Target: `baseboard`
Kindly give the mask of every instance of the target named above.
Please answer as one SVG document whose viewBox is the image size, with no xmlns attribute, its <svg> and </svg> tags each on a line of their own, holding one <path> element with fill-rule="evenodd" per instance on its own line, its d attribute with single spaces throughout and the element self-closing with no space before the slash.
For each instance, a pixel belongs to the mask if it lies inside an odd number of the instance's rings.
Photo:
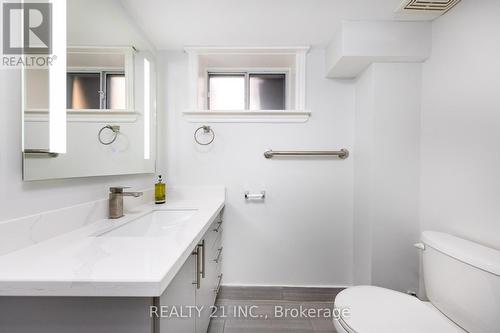
<svg viewBox="0 0 500 333">
<path fill-rule="evenodd" d="M 252 284 L 232 283 L 225 283 L 221 286 L 232 287 L 240 287 L 245 288 L 258 287 L 262 287 L 267 288 L 265 287 L 274 288 L 272 287 L 281 288 L 339 288 L 343 289 L 348 288 L 354 286 L 352 285 L 306 285 L 284 284 L 277 285 L 271 284 Z"/>
<path fill-rule="evenodd" d="M 346 287 L 318 286 L 286 286 L 254 285 L 238 285 L 224 284 L 221 288 L 218 298 L 221 301 L 225 300 L 236 301 L 275 301 L 298 302 L 324 302 L 333 303 L 334 300 L 337 294 L 342 291 Z"/>
</svg>

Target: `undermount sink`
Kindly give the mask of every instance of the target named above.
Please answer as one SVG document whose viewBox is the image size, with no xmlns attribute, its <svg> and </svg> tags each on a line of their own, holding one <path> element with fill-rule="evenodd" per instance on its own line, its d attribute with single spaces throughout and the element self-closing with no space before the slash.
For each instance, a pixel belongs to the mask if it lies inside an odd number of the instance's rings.
<svg viewBox="0 0 500 333">
<path fill-rule="evenodd" d="M 186 209 L 184 210 L 170 210 L 154 211 L 146 215 L 131 221 L 123 225 L 99 235 L 98 237 L 160 237 L 164 235 L 172 228 L 177 226 L 192 217 L 197 211 L 196 209 Z"/>
</svg>

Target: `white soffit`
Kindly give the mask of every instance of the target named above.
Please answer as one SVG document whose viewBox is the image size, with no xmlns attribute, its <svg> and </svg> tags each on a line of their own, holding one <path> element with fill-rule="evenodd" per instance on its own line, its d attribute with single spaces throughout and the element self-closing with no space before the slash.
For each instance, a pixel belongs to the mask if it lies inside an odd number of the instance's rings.
<svg viewBox="0 0 500 333">
<path fill-rule="evenodd" d="M 430 56 L 431 48 L 431 22 L 378 21 L 344 21 L 340 29 L 336 34 L 334 39 L 327 49 L 326 63 L 327 77 L 336 78 L 354 78 L 372 63 L 377 62 L 423 62 Z"/>
</svg>

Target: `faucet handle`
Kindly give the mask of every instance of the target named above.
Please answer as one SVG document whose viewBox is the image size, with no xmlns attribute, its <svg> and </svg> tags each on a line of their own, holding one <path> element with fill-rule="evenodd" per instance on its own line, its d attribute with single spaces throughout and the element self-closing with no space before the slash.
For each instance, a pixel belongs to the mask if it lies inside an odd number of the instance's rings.
<svg viewBox="0 0 500 333">
<path fill-rule="evenodd" d="M 123 190 L 126 189 L 131 188 L 128 186 L 118 186 L 114 187 L 110 187 L 109 189 L 111 194 L 112 193 L 123 193 Z"/>
</svg>

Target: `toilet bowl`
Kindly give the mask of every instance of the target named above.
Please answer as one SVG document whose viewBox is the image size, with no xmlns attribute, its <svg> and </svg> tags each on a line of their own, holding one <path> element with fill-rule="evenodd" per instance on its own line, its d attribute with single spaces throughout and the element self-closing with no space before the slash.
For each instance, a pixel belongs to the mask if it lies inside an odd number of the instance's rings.
<svg viewBox="0 0 500 333">
<path fill-rule="evenodd" d="M 337 310 L 350 309 L 345 315 L 334 321 L 338 333 L 433 333 L 464 333 L 466 332 L 454 323 L 428 302 L 423 302 L 413 296 L 383 288 L 370 286 L 356 286 L 345 290 L 338 294 L 334 304 Z"/>
<path fill-rule="evenodd" d="M 413 296 L 387 289 L 373 286 L 357 286 L 346 289 L 338 294 L 335 300 L 336 313 L 341 313 L 341 318 L 333 321 L 338 333 L 473 333 L 500 333 L 500 251 L 446 234 L 427 231 L 422 234 L 422 243 L 419 247 L 423 252 L 423 267 L 426 290 L 430 302 L 424 302 Z"/>
</svg>

